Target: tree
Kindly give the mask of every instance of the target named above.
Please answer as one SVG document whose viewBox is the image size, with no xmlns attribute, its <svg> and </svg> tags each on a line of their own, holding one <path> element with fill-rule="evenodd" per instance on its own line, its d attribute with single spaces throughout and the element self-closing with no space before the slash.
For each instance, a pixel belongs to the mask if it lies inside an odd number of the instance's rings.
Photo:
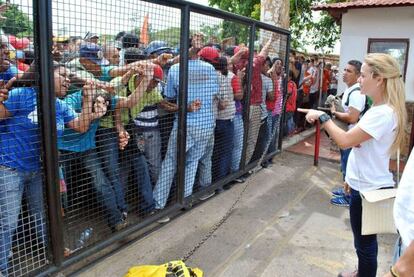
<svg viewBox="0 0 414 277">
<path fill-rule="evenodd" d="M 339 38 L 340 30 L 334 19 L 326 12 L 321 12 L 319 17 L 317 18 L 311 9 L 312 5 L 324 3 L 329 3 L 344 2 L 347 0 L 290 0 L 290 20 L 291 42 L 291 47 L 304 50 L 304 46 L 309 44 L 314 45 L 315 49 L 322 50 L 327 53 L 332 50 Z"/>
<path fill-rule="evenodd" d="M 6 18 L 0 21 L 0 28 L 7 34 L 11 34 L 19 37 L 26 36 L 33 36 L 33 24 L 30 20 L 28 16 L 22 12 L 16 4 L 9 4 L 7 9 L 2 15 Z M 0 5 L 5 2 L 0 0 Z"/>
<path fill-rule="evenodd" d="M 290 10 L 289 14 L 290 18 L 291 46 L 296 49 L 304 49 L 304 46 L 309 44 L 314 45 L 316 49 L 323 49 L 326 53 L 333 49 L 335 43 L 339 38 L 339 27 L 335 22 L 333 18 L 329 16 L 326 12 L 322 12 L 318 18 L 315 18 L 314 14 L 311 9 L 312 5 L 323 3 L 344 2 L 347 0 L 290 0 Z M 216 6 L 223 10 L 260 20 L 260 0 L 209 0 L 209 6 Z M 235 32 L 237 30 L 234 29 L 231 31 Z"/>
</svg>

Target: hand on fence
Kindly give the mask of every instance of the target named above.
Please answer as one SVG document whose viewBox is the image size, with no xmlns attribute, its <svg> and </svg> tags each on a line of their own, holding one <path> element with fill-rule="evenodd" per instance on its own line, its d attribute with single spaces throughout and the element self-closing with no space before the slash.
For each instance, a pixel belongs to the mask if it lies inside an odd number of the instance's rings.
<svg viewBox="0 0 414 277">
<path fill-rule="evenodd" d="M 240 81 L 242 81 L 246 74 L 246 68 L 242 68 L 244 69 L 238 71 L 237 74 L 238 77 Z"/>
<path fill-rule="evenodd" d="M 201 108 L 201 100 L 197 99 L 193 101 L 188 105 L 188 111 L 191 112 L 196 112 L 200 110 Z"/>
<path fill-rule="evenodd" d="M 97 83 L 97 87 L 109 93 L 110 94 L 115 94 L 116 90 L 115 92 L 115 86 L 113 84 L 106 82 L 102 81 L 98 81 Z"/>
<path fill-rule="evenodd" d="M 6 101 L 8 98 L 8 94 L 9 90 L 12 86 L 15 80 L 17 79 L 14 77 L 11 79 L 5 84 L 3 80 L 0 80 L 0 102 Z"/>
<path fill-rule="evenodd" d="M 89 80 L 84 84 L 83 89 L 83 97 L 85 97 L 89 100 L 93 100 L 97 93 L 97 83 L 93 81 Z"/>
<path fill-rule="evenodd" d="M 119 148 L 120 150 L 124 150 L 128 144 L 130 136 L 128 132 L 125 130 L 118 132 Z"/>
<path fill-rule="evenodd" d="M 169 60 L 173 58 L 173 55 L 169 53 L 164 53 L 162 54 L 157 57 L 157 60 L 159 64 L 161 67 L 165 66 L 168 62 Z"/>
</svg>

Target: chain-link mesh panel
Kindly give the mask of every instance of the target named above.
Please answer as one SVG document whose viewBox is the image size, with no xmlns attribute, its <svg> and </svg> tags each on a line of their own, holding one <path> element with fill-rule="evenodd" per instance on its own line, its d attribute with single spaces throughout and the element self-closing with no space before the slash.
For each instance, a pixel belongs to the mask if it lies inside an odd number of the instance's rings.
<svg viewBox="0 0 414 277">
<path fill-rule="evenodd" d="M 33 22 L 32 1 L 20 0 L 16 1 L 1 1 L 0 8 L 1 43 L 0 64 L 0 160 L 0 271 L 3 276 L 23 276 L 40 269 L 49 263 L 48 247 L 49 243 L 46 198 L 42 159 L 42 140 L 40 126 L 41 116 L 39 84 L 37 82 L 36 66 L 33 62 L 37 54 L 34 50 Z"/>
<path fill-rule="evenodd" d="M 191 46 L 195 50 L 190 52 L 188 88 L 188 105 L 199 104 L 199 108 L 195 110 L 190 110 L 187 115 L 187 151 L 186 182 L 186 197 L 190 195 L 194 187 L 194 192 L 201 190 L 206 194 L 200 197 L 203 199 L 211 195 L 210 185 L 239 170 L 243 149 L 244 126 L 243 121 L 243 109 L 249 106 L 244 102 L 246 75 L 243 66 L 246 61 L 246 55 L 240 55 L 248 45 L 249 26 L 239 23 L 193 12 L 190 18 Z"/>
<path fill-rule="evenodd" d="M 179 8 L 142 1 L 125 0 L 51 1 L 53 38 L 50 57 L 53 61 L 54 98 L 58 157 L 57 169 L 59 184 L 45 184 L 53 174 L 43 168 L 43 160 L 50 163 L 54 148 L 42 150 L 42 141 L 54 141 L 54 126 L 50 138 L 42 139 L 40 127 L 47 104 L 41 103 L 35 60 L 38 55 L 33 44 L 33 20 L 33 3 L 28 0 L 14 0 L 0 8 L 1 43 L 0 96 L 0 271 L 5 276 L 32 275 L 63 256 L 72 262 L 82 250 L 105 241 L 114 234 L 147 218 L 155 219 L 157 211 L 167 210 L 183 198 L 190 198 L 197 192 L 204 200 L 214 184 L 220 183 L 231 174 L 239 173 L 258 160 L 266 162 L 275 152 L 283 124 L 280 120 L 289 97 L 285 89 L 288 79 L 283 72 L 288 36 L 257 29 L 255 46 L 249 44 L 253 20 L 208 16 L 196 8 L 189 14 L 190 24 L 182 29 L 186 2 Z M 59 234 L 53 233 L 53 239 L 63 238 L 64 254 L 55 246 L 50 256 L 47 216 L 46 186 L 53 197 L 53 185 L 59 189 L 61 206 L 58 212 L 63 217 L 63 225 L 52 230 L 64 230 Z M 189 44 L 187 65 L 188 75 L 182 71 L 179 54 L 186 40 Z M 187 91 L 179 87 L 185 77 Z M 55 208 L 49 217 L 57 222 Z M 181 33 L 188 33 L 189 37 L 182 38 Z M 179 129 L 185 124 L 186 130 Z"/>
<path fill-rule="evenodd" d="M 276 151 L 279 147 L 279 139 L 282 134 L 284 127 L 283 118 L 287 118 L 284 113 L 286 100 L 291 96 L 286 91 L 286 87 L 288 80 L 285 70 L 286 47 L 287 37 L 273 32 L 262 29 L 257 29 L 257 34 L 254 47 L 255 51 L 253 64 L 252 85 L 252 97 L 255 102 L 251 102 L 251 118 L 249 130 L 249 139 L 247 143 L 248 150 L 247 155 L 250 153 L 250 147 L 254 149 L 251 158 L 247 157 L 246 162 L 258 161 L 260 165 L 266 167 L 271 163 L 271 159 Z"/>
<path fill-rule="evenodd" d="M 179 49 L 181 10 L 145 2 L 127 1 L 108 2 L 104 1 L 81 1 L 77 2 L 53 1 L 54 59 L 61 64 L 68 74 L 70 85 L 67 95 L 62 95 L 62 101 L 81 118 L 81 131 L 67 124 L 63 135 L 58 140 L 62 194 L 62 208 L 65 226 L 65 255 L 69 256 L 88 245 L 103 240 L 111 234 L 141 221 L 156 209 L 160 209 L 175 201 L 176 186 L 173 182 L 176 169 L 176 151 L 166 145 L 176 145 L 171 136 L 177 105 L 173 96 L 165 92 L 165 79 Z M 162 162 L 166 155 L 172 162 Z"/>
</svg>

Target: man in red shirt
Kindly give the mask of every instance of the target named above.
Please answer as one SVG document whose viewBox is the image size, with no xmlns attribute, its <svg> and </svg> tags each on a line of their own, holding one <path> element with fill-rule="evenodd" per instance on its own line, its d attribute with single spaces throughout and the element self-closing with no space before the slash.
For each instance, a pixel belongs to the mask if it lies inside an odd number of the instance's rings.
<svg viewBox="0 0 414 277">
<path fill-rule="evenodd" d="M 294 115 L 296 108 L 297 91 L 297 87 L 293 79 L 294 78 L 292 70 L 289 70 L 288 88 L 287 92 L 286 109 L 286 114 L 284 128 L 284 134 L 286 135 L 292 135 L 295 129 L 295 124 L 293 115 Z"/>
<path fill-rule="evenodd" d="M 258 55 L 255 56 L 253 60 L 253 66 L 251 86 L 250 102 L 249 127 L 247 140 L 246 159 L 246 164 L 249 163 L 254 151 L 259 133 L 261 117 L 261 108 L 260 106 L 262 102 L 262 89 L 261 70 L 266 58 L 268 55 L 271 44 L 273 41 L 273 36 L 264 46 Z M 234 54 L 230 61 L 233 65 L 233 70 L 236 75 L 238 71 L 244 70 L 247 71 L 249 52 L 247 47 L 243 47 L 237 46 L 234 50 Z"/>
</svg>

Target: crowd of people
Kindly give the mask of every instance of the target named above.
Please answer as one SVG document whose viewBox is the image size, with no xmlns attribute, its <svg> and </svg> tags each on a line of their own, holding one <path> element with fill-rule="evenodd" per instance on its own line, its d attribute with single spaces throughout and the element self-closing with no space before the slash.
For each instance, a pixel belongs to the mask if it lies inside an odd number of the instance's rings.
<svg viewBox="0 0 414 277">
<path fill-rule="evenodd" d="M 278 127 L 283 108 L 283 95 L 287 95 L 290 116 L 295 112 L 297 92 L 293 70 L 285 77 L 283 59 L 270 56 L 273 36 L 254 55 L 250 95 L 247 95 L 247 75 L 249 60 L 249 50 L 244 44 L 227 46 L 205 42 L 204 34 L 196 33 L 190 37 L 188 68 L 187 103 L 180 103 L 180 57 L 166 41 L 153 41 L 143 46 L 135 34 L 122 32 L 112 41 L 101 41 L 98 34 L 89 33 L 83 38 L 54 36 L 52 50 L 57 139 L 62 212 L 82 211 L 82 205 L 77 198 L 87 197 L 89 206 L 92 198 L 104 207 L 108 227 L 115 232 L 127 227 L 129 210 L 137 210 L 140 216 L 150 215 L 164 209 L 171 197 L 175 197 L 178 141 L 178 110 L 186 109 L 186 139 L 184 197 L 192 195 L 195 189 L 206 192 L 200 199 L 206 199 L 216 192 L 207 189 L 213 183 L 234 172 L 238 172 L 241 166 L 245 130 L 244 125 L 248 123 L 245 163 L 261 159 L 264 166 L 270 166 L 271 160 L 262 159 L 269 153 L 274 153 L 277 147 Z M 41 94 L 34 78 L 36 69 L 32 44 L 28 43 L 27 48 L 17 51 L 11 44 L 10 36 L 3 34 L 0 38 L 0 76 L 2 80 L 0 92 L 0 267 L 2 274 L 7 276 L 8 264 L 24 195 L 26 195 L 28 215 L 33 218 L 39 244 L 47 246 L 48 242 L 42 173 L 41 139 L 38 116 L 38 99 Z M 138 194 L 138 207 L 128 207 L 127 194 L 130 187 Z M 289 133 L 293 130 L 293 115 L 285 121 Z M 288 92 L 283 93 L 287 81 Z M 250 115 L 246 119 L 246 108 Z M 168 217 L 159 221 L 166 222 Z"/>
</svg>

